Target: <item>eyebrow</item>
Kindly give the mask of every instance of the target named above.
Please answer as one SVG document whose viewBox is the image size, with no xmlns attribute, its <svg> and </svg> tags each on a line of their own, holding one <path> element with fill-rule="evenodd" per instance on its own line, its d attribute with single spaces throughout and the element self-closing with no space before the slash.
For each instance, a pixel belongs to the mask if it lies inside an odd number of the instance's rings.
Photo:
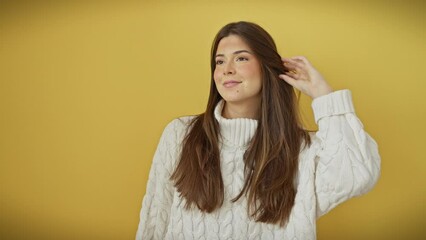
<svg viewBox="0 0 426 240">
<path fill-rule="evenodd" d="M 234 55 L 244 52 L 251 54 L 252 54 L 250 51 L 246 50 L 239 50 L 237 51 L 236 51 L 233 53 Z M 224 57 L 224 54 L 217 54 L 216 57 Z"/>
</svg>

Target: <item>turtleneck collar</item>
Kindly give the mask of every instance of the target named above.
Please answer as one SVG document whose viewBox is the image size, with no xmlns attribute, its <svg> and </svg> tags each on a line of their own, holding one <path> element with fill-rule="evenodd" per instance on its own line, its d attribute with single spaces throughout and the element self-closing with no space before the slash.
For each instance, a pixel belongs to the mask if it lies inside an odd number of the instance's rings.
<svg viewBox="0 0 426 240">
<path fill-rule="evenodd" d="M 239 147 L 247 147 L 250 141 L 256 132 L 258 121 L 254 119 L 243 118 L 227 119 L 222 116 L 222 112 L 225 102 L 223 99 L 216 106 L 214 111 L 214 115 L 219 124 L 220 128 L 220 133 L 223 139 L 223 143 L 229 145 Z"/>
</svg>

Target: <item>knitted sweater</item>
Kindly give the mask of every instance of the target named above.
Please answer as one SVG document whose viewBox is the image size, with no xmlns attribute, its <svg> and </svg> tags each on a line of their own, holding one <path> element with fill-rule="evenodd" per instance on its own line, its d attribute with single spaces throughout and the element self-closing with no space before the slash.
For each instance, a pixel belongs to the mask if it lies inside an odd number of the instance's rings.
<svg viewBox="0 0 426 240">
<path fill-rule="evenodd" d="M 247 214 L 247 200 L 243 195 L 237 202 L 230 202 L 241 191 L 244 181 L 244 166 L 243 155 L 257 128 L 257 120 L 243 118 L 235 119 L 226 119 L 221 116 L 223 100 L 216 106 L 214 114 L 219 124 L 221 136 L 219 147 L 221 159 L 221 169 L 225 191 L 223 205 L 212 213 L 204 213 L 194 206 L 190 211 L 184 208 L 185 202 L 179 195 L 169 178 L 179 158 L 181 143 L 189 122 L 194 116 L 184 117 L 171 121 L 164 130 L 154 157 L 140 214 L 140 221 L 135 239 L 203 239 L 207 240 L 216 239 L 278 239 L 305 240 L 316 239 L 316 219 L 349 198 L 363 194 L 373 188 L 380 175 L 380 158 L 377 144 L 363 129 L 363 125 L 355 114 L 350 90 L 340 90 L 314 99 L 312 103 L 315 119 L 319 129 L 316 133 L 312 134 L 312 145 L 301 150 L 299 157 L 298 173 L 295 180 L 297 191 L 295 202 L 287 223 L 283 228 L 278 225 L 256 222 Z"/>
</svg>

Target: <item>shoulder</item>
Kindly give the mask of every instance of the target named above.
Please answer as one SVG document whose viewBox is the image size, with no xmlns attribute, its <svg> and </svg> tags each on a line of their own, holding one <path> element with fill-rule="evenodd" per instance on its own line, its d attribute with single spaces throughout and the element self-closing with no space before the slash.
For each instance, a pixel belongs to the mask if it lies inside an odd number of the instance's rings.
<svg viewBox="0 0 426 240">
<path fill-rule="evenodd" d="M 195 116 L 184 116 L 176 118 L 170 121 L 166 126 L 164 132 L 170 133 L 175 132 L 185 131 L 194 119 L 194 118 L 198 116 L 193 115 Z"/>
<path fill-rule="evenodd" d="M 166 141 L 175 143 L 180 143 L 181 141 L 184 137 L 185 136 L 189 126 L 196 116 L 182 116 L 184 117 L 179 117 L 172 120 L 168 123 L 164 129 L 162 136 L 162 138 Z"/>
</svg>

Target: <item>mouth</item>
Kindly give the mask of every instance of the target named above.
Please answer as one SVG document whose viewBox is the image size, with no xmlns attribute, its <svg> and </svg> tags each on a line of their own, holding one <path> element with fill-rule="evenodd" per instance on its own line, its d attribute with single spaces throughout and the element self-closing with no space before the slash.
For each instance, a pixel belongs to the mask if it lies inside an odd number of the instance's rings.
<svg viewBox="0 0 426 240">
<path fill-rule="evenodd" d="M 241 83 L 240 81 L 230 80 L 226 81 L 223 83 L 223 85 L 224 87 L 229 88 L 233 87 Z"/>
</svg>

